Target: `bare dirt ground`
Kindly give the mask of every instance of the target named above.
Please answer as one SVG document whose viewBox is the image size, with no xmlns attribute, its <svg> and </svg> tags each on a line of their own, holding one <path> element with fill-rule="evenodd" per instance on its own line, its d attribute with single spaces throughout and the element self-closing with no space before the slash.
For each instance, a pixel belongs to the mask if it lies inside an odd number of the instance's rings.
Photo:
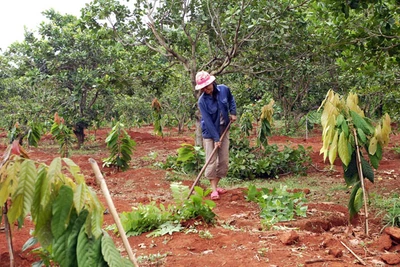
<svg viewBox="0 0 400 267">
<path fill-rule="evenodd" d="M 362 212 L 349 224 L 346 203 L 349 197 L 349 192 L 345 190 L 334 191 L 330 202 L 326 202 L 326 192 L 307 189 L 308 209 L 307 217 L 280 224 L 281 228 L 270 230 L 263 230 L 260 223 L 259 210 L 257 204 L 246 201 L 244 192 L 245 188 L 239 188 L 232 185 L 218 202 L 214 210 L 218 218 L 217 224 L 212 226 L 201 224 L 196 226 L 197 230 L 206 230 L 211 234 L 212 238 L 204 238 L 198 232 L 188 233 L 181 232 L 154 238 L 148 238 L 145 233 L 137 237 L 129 237 L 129 242 L 137 257 L 147 258 L 147 261 L 141 261 L 140 266 L 268 266 L 272 267 L 321 266 L 345 267 L 350 266 L 390 266 L 400 266 L 395 264 L 400 249 L 398 245 L 400 240 L 392 240 L 389 235 L 382 233 L 382 216 L 376 216 L 379 211 L 371 210 L 369 216 L 369 236 L 365 235 L 365 214 Z M 164 161 L 168 155 L 176 155 L 176 151 L 182 143 L 193 144 L 193 131 L 178 135 L 175 129 L 167 130 L 164 137 L 154 136 L 152 126 L 132 129 L 128 131 L 137 144 L 130 170 L 116 173 L 113 169 L 101 167 L 102 161 L 108 154 L 104 141 L 110 129 L 103 129 L 86 133 L 91 139 L 86 144 L 90 150 L 75 151 L 71 159 L 80 166 L 88 184 L 94 188 L 106 206 L 103 195 L 97 184 L 88 160 L 93 157 L 98 163 L 104 176 L 118 212 L 129 211 L 139 203 L 147 204 L 153 201 L 160 203 L 168 203 L 172 201 L 168 172 L 154 167 L 152 163 Z M 306 177 L 299 177 L 299 179 L 315 179 L 320 188 L 327 188 L 336 183 L 344 183 L 340 162 L 336 164 L 336 171 L 328 171 L 329 164 L 324 162 L 319 152 L 321 145 L 321 135 L 317 131 L 306 138 L 292 138 L 281 136 L 274 136 L 269 139 L 270 144 L 288 145 L 312 147 L 312 164 Z M 384 151 L 384 156 L 379 168 L 375 173 L 375 184 L 367 183 L 368 191 L 386 195 L 400 191 L 400 156 L 390 149 L 400 144 L 400 136 L 392 134 L 389 146 Z M 28 251 L 22 252 L 22 246 L 30 237 L 29 232 L 33 226 L 27 219 L 22 229 L 13 228 L 13 242 L 16 258 L 16 266 L 29 266 L 38 259 Z M 49 164 L 53 158 L 58 156 L 57 147 L 48 135 L 41 142 L 40 147 L 27 149 L 31 158 Z M 4 230 L 0 230 L 0 266 L 9 266 L 9 258 Z M 117 247 L 121 249 L 123 255 L 127 256 L 121 239 L 113 234 Z M 104 214 L 104 228 L 114 223 L 111 214 Z M 195 177 L 188 176 L 182 183 L 191 187 Z M 2 141 L 0 151 L 4 151 L 7 145 Z M 151 157 L 151 153 L 156 153 L 155 159 Z M 281 177 L 282 185 L 286 177 Z M 4 140 L 5 132 L 0 135 Z M 358 262 L 357 257 L 363 262 Z"/>
</svg>

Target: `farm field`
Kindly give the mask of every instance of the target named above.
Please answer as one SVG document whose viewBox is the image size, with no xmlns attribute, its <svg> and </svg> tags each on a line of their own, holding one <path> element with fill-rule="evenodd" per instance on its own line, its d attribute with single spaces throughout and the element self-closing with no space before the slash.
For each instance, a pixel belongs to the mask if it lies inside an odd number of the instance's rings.
<svg viewBox="0 0 400 267">
<path fill-rule="evenodd" d="M 312 164 L 309 168 L 307 176 L 297 177 L 303 187 L 297 189 L 305 192 L 308 203 L 307 217 L 281 223 L 269 230 L 261 229 L 258 204 L 245 200 L 245 187 L 229 184 L 227 193 L 222 195 L 213 211 L 217 214 L 217 224 L 209 226 L 196 222 L 186 226 L 192 230 L 159 237 L 146 237 L 147 233 L 129 238 L 129 242 L 141 266 L 268 266 L 272 267 L 323 266 L 345 267 L 350 266 L 362 266 L 355 256 L 360 258 L 366 266 L 389 266 L 398 259 L 397 265 L 400 266 L 399 246 L 387 234 L 382 232 L 382 212 L 369 208 L 369 236 L 365 235 L 365 215 L 362 211 L 349 224 L 347 206 L 349 191 L 345 189 L 341 164 L 338 160 L 334 170 L 329 170 L 329 162 L 323 162 L 323 156 L 318 153 L 322 145 L 320 132 L 316 131 L 309 134 L 308 138 L 294 138 L 282 136 L 273 136 L 268 139 L 270 144 L 312 147 Z M 166 129 L 164 137 L 154 136 L 152 126 L 128 129 L 129 136 L 137 143 L 129 171 L 117 172 L 112 168 L 101 168 L 102 160 L 109 155 L 104 141 L 110 129 L 102 129 L 86 133 L 91 140 L 86 143 L 87 150 L 74 151 L 71 158 L 81 169 L 85 176 L 87 184 L 94 188 L 106 207 L 105 200 L 89 163 L 89 158 L 95 159 L 99 165 L 105 178 L 111 195 L 118 212 L 129 211 L 139 203 L 148 204 L 152 202 L 167 204 L 172 201 L 170 186 L 172 172 L 154 167 L 154 162 L 162 162 L 170 155 L 175 155 L 178 148 L 184 143 L 193 144 L 193 131 L 178 135 L 175 129 Z M 379 169 L 375 171 L 375 183 L 365 182 L 370 195 L 376 194 L 388 196 L 400 191 L 400 154 L 395 153 L 392 148 L 400 144 L 400 136 L 392 133 L 389 146 L 384 149 L 383 156 Z M 22 246 L 29 239 L 32 226 L 27 218 L 23 229 L 13 228 L 13 243 L 16 259 L 16 266 L 29 266 L 38 259 L 27 251 L 22 252 Z M 49 164 L 58 154 L 57 144 L 49 136 L 45 136 L 41 141 L 38 148 L 25 148 L 32 159 Z M 9 266 L 9 258 L 3 224 L 0 224 L 0 266 Z M 127 256 L 121 239 L 109 231 L 123 255 Z M 104 229 L 114 223 L 111 213 L 105 213 L 104 218 Z M 6 149 L 6 132 L 0 134 L 0 152 Z M 181 182 L 185 185 L 192 186 L 195 176 L 186 176 Z M 273 182 L 284 185 L 294 178 L 284 176 Z M 206 188 L 206 183 L 201 182 L 201 186 Z"/>
</svg>

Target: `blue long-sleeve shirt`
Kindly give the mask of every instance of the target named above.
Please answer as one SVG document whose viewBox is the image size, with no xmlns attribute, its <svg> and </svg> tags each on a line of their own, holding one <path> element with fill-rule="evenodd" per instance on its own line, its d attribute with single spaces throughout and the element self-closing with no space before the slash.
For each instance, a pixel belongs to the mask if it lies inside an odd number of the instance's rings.
<svg viewBox="0 0 400 267">
<path fill-rule="evenodd" d="M 230 120 L 229 115 L 236 115 L 236 103 L 234 98 L 231 93 L 230 88 L 222 84 L 217 86 L 217 90 L 216 99 L 211 95 L 203 93 L 199 98 L 198 103 L 199 108 L 202 116 L 201 122 L 202 134 L 203 138 L 211 138 L 216 142 L 220 141 L 220 128 L 221 116 L 222 116 L 224 124 L 223 126 L 226 127 Z"/>
</svg>

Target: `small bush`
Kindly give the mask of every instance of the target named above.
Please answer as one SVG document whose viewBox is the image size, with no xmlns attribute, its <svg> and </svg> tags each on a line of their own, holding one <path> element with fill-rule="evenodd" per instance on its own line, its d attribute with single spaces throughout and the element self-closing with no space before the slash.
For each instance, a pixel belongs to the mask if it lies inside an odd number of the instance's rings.
<svg viewBox="0 0 400 267">
<path fill-rule="evenodd" d="M 198 146 L 194 146 L 189 144 L 182 144 L 181 147 L 177 151 L 177 155 L 173 156 L 169 155 L 167 158 L 165 163 L 158 164 L 158 166 L 164 169 L 170 169 L 187 174 L 191 174 L 198 173 L 201 169 L 205 162 L 205 153 L 203 148 Z"/>
<path fill-rule="evenodd" d="M 103 165 L 108 167 L 113 166 L 124 171 L 129 168 L 129 162 L 131 161 L 131 157 L 134 149 L 136 145 L 136 141 L 132 140 L 125 130 L 124 125 L 119 122 L 117 122 L 105 140 L 108 148 L 110 151 L 110 157 L 103 159 Z"/>
<path fill-rule="evenodd" d="M 307 149 L 300 145 L 296 148 L 298 149 L 287 146 L 280 150 L 277 145 L 268 145 L 263 148 L 250 146 L 250 141 L 242 136 L 242 132 L 236 128 L 232 128 L 231 133 L 230 167 L 229 168 L 228 177 L 243 179 L 266 178 L 277 178 L 279 175 L 292 173 L 294 174 L 305 175 L 311 162 L 311 159 L 309 155 L 310 149 Z"/>
<path fill-rule="evenodd" d="M 265 147 L 255 146 L 251 146 L 250 140 L 241 129 L 236 126 L 232 126 L 230 132 L 230 151 L 229 155 L 230 159 L 228 175 L 229 178 L 245 179 L 264 178 L 277 178 L 279 175 L 292 173 L 293 174 L 305 175 L 307 171 L 308 167 L 311 163 L 311 159 L 309 155 L 310 149 L 307 149 L 300 145 L 296 148 L 285 146 L 282 150 L 276 145 L 266 145 Z M 168 156 L 166 162 L 157 164 L 160 167 L 164 169 L 170 169 L 187 174 L 197 174 L 205 164 L 205 153 L 203 148 L 187 144 L 182 144 L 176 156 Z"/>
<path fill-rule="evenodd" d="M 176 183 L 172 183 L 171 188 L 175 202 L 175 206 L 171 204 L 167 206 L 161 204 L 157 207 L 155 202 L 145 205 L 141 204 L 131 212 L 123 212 L 121 215 L 121 223 L 128 236 L 135 236 L 154 230 L 156 231 L 147 235 L 150 236 L 157 236 L 182 230 L 180 223 L 191 219 L 199 219 L 208 224 L 213 224 L 215 219 L 216 214 L 212 210 L 215 206 L 215 202 L 204 198 L 210 193 L 210 189 L 206 191 L 199 187 L 194 188 L 195 192 L 188 200 L 186 198 L 189 192 L 189 187 Z"/>
<path fill-rule="evenodd" d="M 269 229 L 275 224 L 282 221 L 288 221 L 293 220 L 295 216 L 306 217 L 306 212 L 308 207 L 305 204 L 306 200 L 304 197 L 304 193 L 300 192 L 294 193 L 288 192 L 286 186 L 281 186 L 278 188 L 271 189 L 262 188 L 261 190 L 257 190 L 255 186 L 251 185 L 248 189 L 247 193 L 246 198 L 249 201 L 257 202 L 261 210 L 260 212 L 260 216 L 262 219 L 262 225 Z"/>
</svg>

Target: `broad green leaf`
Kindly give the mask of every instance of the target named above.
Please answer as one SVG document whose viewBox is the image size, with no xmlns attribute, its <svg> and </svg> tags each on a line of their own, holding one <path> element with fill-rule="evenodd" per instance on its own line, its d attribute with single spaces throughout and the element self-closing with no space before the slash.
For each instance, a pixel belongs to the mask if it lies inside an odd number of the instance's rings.
<svg viewBox="0 0 400 267">
<path fill-rule="evenodd" d="M 359 212 L 363 205 L 363 192 L 362 188 L 359 188 L 356 193 L 354 201 L 354 208 L 356 212 Z"/>
<path fill-rule="evenodd" d="M 103 160 L 103 166 L 108 166 L 112 165 L 123 170 L 130 168 L 128 164 L 131 159 L 131 155 L 133 154 L 132 150 L 136 144 L 133 140 L 131 140 L 129 135 L 122 129 L 123 125 L 118 122 L 113 128 L 109 135 L 106 139 L 107 146 L 110 151 L 111 155 L 107 158 Z"/>
<path fill-rule="evenodd" d="M 77 258 L 78 266 L 97 266 L 101 262 L 103 258 L 101 252 L 101 238 L 94 238 L 94 236 L 91 238 L 87 236 L 86 232 L 85 227 L 82 227 L 78 237 L 77 248 L 76 250 L 77 254 Z"/>
<path fill-rule="evenodd" d="M 58 238 L 65 231 L 66 227 L 69 223 L 68 223 L 71 210 L 73 206 L 73 192 L 71 188 L 67 186 L 62 186 L 59 191 L 57 196 L 52 205 L 52 214 L 51 227 L 54 238 Z"/>
<path fill-rule="evenodd" d="M 351 154 L 349 153 L 348 146 L 348 141 L 346 136 L 344 132 L 342 131 L 340 134 L 338 144 L 338 154 L 342 162 L 347 167 L 351 159 Z"/>
<path fill-rule="evenodd" d="M 29 248 L 37 244 L 38 242 L 38 240 L 34 237 L 32 237 L 28 239 L 24 244 L 22 248 L 22 252 L 26 251 Z"/>
<path fill-rule="evenodd" d="M 194 190 L 199 196 L 205 196 L 204 193 L 204 192 L 203 188 L 199 187 L 200 186 L 196 186 L 195 185 Z"/>
<path fill-rule="evenodd" d="M 43 208 L 38 216 L 37 215 L 38 220 L 37 218 L 38 223 L 36 225 L 33 235 L 37 237 L 42 247 L 46 248 L 51 245 L 51 243 L 53 239 L 51 228 L 51 206 L 49 205 L 44 207 Z"/>
<path fill-rule="evenodd" d="M 24 160 L 22 164 L 21 163 L 21 168 L 18 186 L 17 190 L 15 194 L 20 194 L 23 198 L 23 211 L 21 216 L 24 217 L 31 212 L 31 208 L 33 201 L 35 188 L 35 184 L 37 176 L 37 170 L 35 164 L 32 160 Z"/>
<path fill-rule="evenodd" d="M 116 140 L 118 136 L 117 132 L 115 131 L 115 127 L 113 127 L 111 132 L 107 137 L 105 141 L 107 144 L 110 143 L 111 140 L 113 140 L 113 142 L 116 142 Z"/>
<path fill-rule="evenodd" d="M 358 131 L 358 129 L 361 129 L 366 135 L 370 135 L 373 134 L 374 130 L 374 129 L 370 124 L 370 123 L 365 120 L 365 119 L 355 112 L 351 110 L 350 109 L 350 114 L 353 120 L 353 122 Z"/>
<path fill-rule="evenodd" d="M 359 145 L 361 146 L 366 143 L 367 139 L 365 134 L 363 130 L 361 128 L 357 128 L 357 136 L 359 139 Z"/>
<path fill-rule="evenodd" d="M 207 199 L 205 201 L 204 199 L 204 204 L 208 206 L 208 207 L 212 209 L 212 208 L 216 207 L 216 203 L 214 201 Z"/>
<path fill-rule="evenodd" d="M 10 208 L 7 213 L 8 220 L 10 224 L 13 224 L 22 214 L 24 206 L 23 196 L 22 194 L 18 194 L 15 198 L 12 199 L 12 203 Z"/>
<path fill-rule="evenodd" d="M 336 127 L 341 127 L 341 126 L 344 121 L 344 116 L 341 114 L 339 114 L 336 119 Z"/>
<path fill-rule="evenodd" d="M 105 261 L 107 262 L 108 266 L 113 267 L 118 267 L 123 266 L 122 261 L 122 259 L 120 253 L 115 246 L 115 245 L 112 238 L 105 232 L 103 232 L 103 235 L 101 239 L 102 240 L 101 245 L 101 251 Z"/>
<path fill-rule="evenodd" d="M 343 131 L 345 135 L 347 139 L 348 135 L 349 137 L 349 128 L 347 123 L 346 120 L 343 120 L 342 124 L 341 125 L 342 133 Z"/>
<path fill-rule="evenodd" d="M 361 161 L 363 176 L 369 180 L 370 182 L 374 183 L 374 173 L 372 168 L 368 162 L 362 157 L 361 156 Z"/>
<path fill-rule="evenodd" d="M 260 195 L 260 194 L 255 185 L 251 184 L 251 186 L 250 184 L 246 193 L 246 196 L 245 196 L 248 201 L 256 201 L 256 200 Z"/>
<path fill-rule="evenodd" d="M 51 214 L 52 216 L 51 207 L 51 197 L 48 198 L 48 202 L 45 202 L 43 206 L 41 203 L 42 201 L 43 192 L 42 192 L 44 180 L 47 180 L 47 169 L 43 166 L 38 173 L 38 177 L 35 184 L 35 192 L 32 207 L 32 214 L 31 214 L 36 226 L 35 227 L 34 235 L 36 236 L 43 248 L 45 248 L 51 244 L 53 237 L 51 231 Z"/>
<path fill-rule="evenodd" d="M 13 161 L 13 163 L 8 165 L 7 167 L 6 174 L 9 178 L 10 176 L 9 190 L 8 188 L 9 193 L 11 196 L 14 195 L 14 194 L 17 189 L 19 181 L 19 174 L 21 167 L 21 161 L 17 160 L 15 161 Z"/>
<path fill-rule="evenodd" d="M 78 185 L 77 186 L 74 193 L 73 200 L 75 208 L 79 214 L 85 205 L 86 198 L 87 188 L 86 184 L 82 183 Z"/>
<path fill-rule="evenodd" d="M 68 238 L 67 255 L 72 266 L 78 266 L 77 259 L 77 250 L 78 236 L 80 232 L 83 227 L 85 222 L 88 215 L 89 214 L 87 210 L 82 210 L 79 214 L 77 219 L 73 222 L 73 226 L 70 234 Z"/>
<path fill-rule="evenodd" d="M 37 179 L 35 185 L 35 189 L 32 207 L 32 218 L 35 223 L 37 223 L 37 217 L 39 216 L 41 208 L 42 208 L 41 204 L 42 194 L 42 187 L 43 179 L 44 181 L 47 177 L 47 169 L 43 166 L 39 169 Z"/>
<path fill-rule="evenodd" d="M 348 167 L 344 166 L 344 176 L 346 184 L 349 186 L 353 185 L 357 180 L 358 182 L 358 173 L 356 157 L 356 153 L 354 152 L 352 153 L 351 160 L 347 166 Z"/>
<path fill-rule="evenodd" d="M 90 188 L 88 188 L 89 194 L 88 206 L 90 207 L 89 214 L 90 220 L 87 221 L 86 227 L 91 230 L 87 233 L 93 234 L 97 239 L 102 233 L 103 216 L 104 208 L 102 204 L 97 197 L 96 193 Z M 88 225 L 90 222 L 90 226 Z"/>
<path fill-rule="evenodd" d="M 177 161 L 181 161 L 184 162 L 188 160 L 191 160 L 194 156 L 194 150 L 192 145 L 187 144 L 183 144 L 182 143 L 181 148 L 178 149 L 178 156 Z"/>
<path fill-rule="evenodd" d="M 85 180 L 83 174 L 82 174 L 80 169 L 79 166 L 74 163 L 71 159 L 67 158 L 63 158 L 63 161 L 69 166 L 69 170 L 75 179 L 78 185 L 79 184 L 85 183 Z"/>
<path fill-rule="evenodd" d="M 70 260 L 71 260 L 68 256 L 67 251 L 68 253 L 68 238 L 72 230 L 73 223 L 69 223 L 67 228 L 60 236 L 56 237 L 53 239 L 52 250 L 52 255 L 57 263 L 61 266 L 70 267 L 75 266 L 71 264 Z M 53 218 L 54 220 L 54 215 Z"/>
<path fill-rule="evenodd" d="M 355 209 L 357 208 L 355 207 L 359 205 L 355 205 L 355 201 L 356 197 L 357 194 L 359 189 L 360 189 L 361 185 L 360 180 L 353 185 L 353 186 L 349 201 L 348 207 L 350 218 L 351 219 L 357 214 L 359 210 Z"/>
<path fill-rule="evenodd" d="M 62 166 L 62 162 L 60 157 L 55 157 L 57 158 L 54 158 L 50 165 L 48 169 L 48 179 L 52 182 L 57 179 L 61 177 L 62 172 L 61 171 Z"/>
<path fill-rule="evenodd" d="M 378 158 L 377 153 L 373 154 L 375 155 L 368 154 L 371 164 L 375 169 L 378 169 L 380 161 Z"/>
<path fill-rule="evenodd" d="M 382 160 L 382 147 L 380 143 L 378 141 L 376 152 L 375 154 L 377 158 L 379 161 Z"/>
<path fill-rule="evenodd" d="M 128 259 L 123 257 L 121 260 L 123 265 L 124 266 L 128 267 L 132 267 L 134 266 L 132 262 Z"/>
<path fill-rule="evenodd" d="M 370 142 L 368 148 L 368 152 L 370 155 L 374 155 L 376 152 L 378 143 L 376 138 L 374 137 L 373 136 L 370 140 Z"/>
<path fill-rule="evenodd" d="M 41 128 L 36 125 L 31 125 L 31 126 L 28 132 L 27 137 L 29 145 L 31 145 L 37 147 L 41 137 Z"/>
<path fill-rule="evenodd" d="M 6 177 L 0 185 L 0 206 L 3 207 L 5 202 L 7 201 L 10 194 L 9 186 L 12 179 L 10 176 L 6 176 Z"/>
<path fill-rule="evenodd" d="M 40 204 L 43 206 L 47 205 L 47 203 L 49 203 L 52 191 L 51 188 L 55 180 L 59 178 L 61 175 L 61 159 L 62 158 L 58 157 L 54 159 L 53 160 L 50 165 L 47 172 L 47 178 L 42 181 L 41 188 L 41 200 Z"/>
</svg>

